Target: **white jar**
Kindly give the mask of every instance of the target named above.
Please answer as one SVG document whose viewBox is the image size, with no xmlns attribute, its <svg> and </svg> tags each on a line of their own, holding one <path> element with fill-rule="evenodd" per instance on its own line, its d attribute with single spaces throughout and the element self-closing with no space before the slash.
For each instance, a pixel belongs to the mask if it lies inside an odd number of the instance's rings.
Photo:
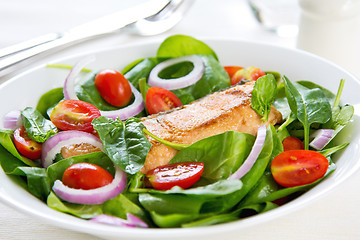
<svg viewBox="0 0 360 240">
<path fill-rule="evenodd" d="M 360 77 L 360 0 L 299 0 L 299 4 L 302 9 L 300 18 L 298 39 L 297 44 L 298 48 L 311 52 L 326 58 L 341 66 Z"/>
</svg>

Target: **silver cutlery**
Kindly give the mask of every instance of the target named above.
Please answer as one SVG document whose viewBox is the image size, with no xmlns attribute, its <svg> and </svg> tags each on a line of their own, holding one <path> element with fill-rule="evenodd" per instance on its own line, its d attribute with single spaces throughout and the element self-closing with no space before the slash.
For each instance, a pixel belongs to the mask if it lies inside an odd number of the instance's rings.
<svg viewBox="0 0 360 240">
<path fill-rule="evenodd" d="M 5 75 L 16 69 L 22 62 L 27 61 L 40 54 L 49 53 L 88 40 L 111 34 L 117 33 L 122 29 L 128 29 L 136 34 L 148 36 L 158 34 L 167 31 L 179 22 L 192 4 L 194 0 L 150 0 L 131 8 L 116 12 L 110 15 L 94 20 L 90 22 L 73 28 L 63 33 L 52 33 L 18 44 L 6 48 L 0 49 L 0 75 Z"/>
</svg>

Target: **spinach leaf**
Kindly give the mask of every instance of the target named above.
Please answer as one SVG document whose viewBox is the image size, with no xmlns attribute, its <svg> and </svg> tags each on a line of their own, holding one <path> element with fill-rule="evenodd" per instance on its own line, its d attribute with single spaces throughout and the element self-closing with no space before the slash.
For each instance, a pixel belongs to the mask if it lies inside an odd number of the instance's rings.
<svg viewBox="0 0 360 240">
<path fill-rule="evenodd" d="M 345 82 L 343 78 L 340 82 L 339 88 L 335 99 L 333 108 L 332 109 L 332 117 L 330 121 L 323 125 L 323 128 L 328 128 L 333 129 L 335 130 L 331 139 L 328 143 L 330 143 L 336 136 L 351 120 L 353 116 L 354 112 L 354 107 L 350 105 L 348 105 L 340 106 L 340 99 Z"/>
<path fill-rule="evenodd" d="M 345 148 L 349 145 L 349 143 L 345 143 L 334 147 L 328 148 L 321 151 L 318 151 L 326 157 L 330 157 L 333 154 Z"/>
<path fill-rule="evenodd" d="M 102 205 L 91 205 L 77 204 L 66 202 L 61 201 L 52 191 L 48 196 L 47 201 L 47 205 L 51 208 L 60 212 L 71 214 L 80 218 L 89 219 L 101 214 L 102 214 Z"/>
<path fill-rule="evenodd" d="M 130 213 L 140 218 L 148 223 L 150 223 L 148 214 L 138 205 L 140 203 L 136 203 L 133 201 L 137 200 L 137 195 L 135 194 L 120 194 L 114 198 L 110 199 L 103 203 L 102 209 L 104 214 L 108 214 L 114 216 L 125 219 L 127 218 L 127 213 Z"/>
<path fill-rule="evenodd" d="M 282 113 L 283 119 L 288 118 L 290 118 L 286 121 L 290 121 L 287 124 L 287 125 L 292 121 L 296 119 L 296 117 L 290 116 L 291 110 L 288 104 L 288 102 L 285 91 L 285 83 L 283 82 L 278 85 L 277 95 L 273 105 L 276 109 Z M 295 84 L 296 86 L 300 85 L 309 89 L 320 89 L 328 100 L 330 104 L 333 104 L 335 100 L 335 96 L 332 92 L 325 88 L 319 85 L 309 81 L 302 80 L 300 81 L 296 81 Z"/>
<path fill-rule="evenodd" d="M 157 52 L 157 57 L 162 57 L 167 58 L 178 57 L 186 55 L 195 55 L 193 54 L 209 55 L 213 56 L 217 61 L 218 59 L 216 53 L 207 45 L 201 41 L 189 36 L 181 35 L 173 35 L 164 40 L 160 46 Z"/>
<path fill-rule="evenodd" d="M 278 207 L 279 206 L 271 202 L 266 202 L 264 203 L 255 204 L 251 205 L 248 205 L 244 207 L 238 208 L 235 210 L 228 213 L 213 215 L 215 216 L 206 217 L 199 220 L 194 221 L 182 224 L 181 226 L 185 228 L 186 227 L 195 227 L 206 226 L 223 223 L 234 221 L 240 218 L 247 217 L 256 214 L 262 213 Z"/>
<path fill-rule="evenodd" d="M 317 88 L 313 89 L 309 89 L 301 85 L 297 85 L 292 83 L 284 76 L 285 86 L 285 90 L 289 105 L 292 111 L 300 122 L 304 125 L 304 141 L 305 149 L 309 149 L 309 137 L 310 125 L 315 122 L 320 123 L 325 123 L 330 120 L 331 116 L 331 107 L 329 102 L 321 90 Z"/>
<path fill-rule="evenodd" d="M 47 92 L 41 96 L 37 104 L 36 109 L 36 110 L 40 112 L 41 115 L 48 119 L 49 119 L 49 115 L 47 113 L 48 109 L 52 108 L 53 107 L 64 98 L 63 89 L 64 88 L 56 88 Z"/>
<path fill-rule="evenodd" d="M 252 93 L 251 102 L 251 106 L 259 115 L 263 116 L 262 120 L 267 122 L 269 116 L 272 104 L 274 101 L 277 94 L 277 83 L 275 78 L 272 74 L 268 74 L 266 75 L 261 77 L 256 80 Z"/>
<path fill-rule="evenodd" d="M 8 174 L 26 177 L 27 186 L 27 190 L 32 194 L 38 198 L 43 201 L 47 201 L 46 200 L 50 192 L 50 187 L 49 183 L 47 179 L 46 171 L 44 168 L 36 167 L 19 166 L 12 172 Z"/>
<path fill-rule="evenodd" d="M 134 174 L 140 170 L 144 165 L 147 154 L 151 147 L 151 144 L 146 137 L 143 131 L 144 127 L 140 120 L 136 118 L 130 118 L 124 122 L 119 119 L 114 120 L 104 117 L 100 117 L 92 121 L 95 130 L 97 131 L 107 154 L 112 161 L 119 166 L 126 172 L 130 174 Z"/>
<path fill-rule="evenodd" d="M 229 131 L 224 133 L 212 136 L 198 141 L 178 152 L 170 162 L 171 163 L 185 162 L 190 161 L 203 162 L 205 167 L 202 176 L 204 178 L 211 182 L 217 181 L 221 179 L 226 179 L 239 168 L 250 152 L 255 139 L 253 135 L 244 133 Z"/>
<path fill-rule="evenodd" d="M 43 143 L 44 142 L 49 138 L 59 132 L 57 128 L 51 121 L 46 119 L 40 112 L 33 108 L 29 107 L 26 107 L 21 113 L 22 121 L 27 133 L 30 138 L 37 142 Z"/>
<path fill-rule="evenodd" d="M 161 62 L 166 59 L 158 58 L 146 58 L 144 59 L 131 64 L 132 65 L 127 67 L 123 70 L 124 76 L 124 77 L 132 83 L 135 88 L 139 89 L 139 83 L 140 79 L 144 78 L 147 79 L 151 71 L 157 64 Z M 138 63 L 135 65 L 133 64 Z M 127 69 L 131 68 L 130 69 L 130 70 Z"/>
<path fill-rule="evenodd" d="M 242 189 L 242 182 L 239 180 L 222 180 L 206 186 L 189 189 L 174 188 L 167 191 L 160 191 L 152 190 L 148 193 L 141 193 L 139 196 L 139 200 L 141 204 L 146 210 L 150 212 L 155 223 L 162 227 L 172 227 L 179 226 L 185 222 L 191 221 L 201 216 L 209 216 L 209 214 L 224 212 L 235 206 L 239 201 L 239 196 L 238 192 Z M 168 221 L 160 221 L 165 219 Z"/>
</svg>

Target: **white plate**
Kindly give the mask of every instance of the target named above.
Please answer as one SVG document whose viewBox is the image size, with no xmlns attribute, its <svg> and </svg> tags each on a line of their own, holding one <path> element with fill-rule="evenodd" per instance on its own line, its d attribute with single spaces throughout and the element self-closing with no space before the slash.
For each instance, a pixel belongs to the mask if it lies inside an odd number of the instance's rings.
<svg viewBox="0 0 360 240">
<path fill-rule="evenodd" d="M 346 150 L 336 155 L 335 159 L 337 166 L 337 170 L 321 183 L 290 203 L 271 211 L 248 218 L 233 222 L 204 228 L 176 229 L 138 229 L 122 228 L 92 223 L 48 208 L 45 204 L 25 191 L 14 182 L 0 170 L 0 199 L 7 204 L 53 225 L 72 230 L 95 235 L 105 238 L 138 239 L 168 239 L 171 235 L 171 239 L 185 239 L 190 237 L 200 239 L 211 239 L 218 238 L 224 239 L 230 236 L 239 236 L 246 228 L 267 222 L 299 209 L 322 196 L 344 181 L 360 168 L 360 160 L 358 162 L 360 137 L 359 101 L 360 83 L 355 77 L 337 66 L 316 56 L 300 51 L 258 43 L 217 39 L 203 40 L 214 49 L 218 56 L 222 65 L 256 66 L 267 71 L 277 71 L 286 76 L 291 80 L 309 80 L 326 87 L 336 93 L 340 79 L 346 79 L 345 87 L 342 96 L 342 102 L 355 105 L 355 115 L 353 121 L 341 134 L 342 141 L 351 143 Z M 47 91 L 53 88 L 62 86 L 65 77 L 69 71 L 63 69 L 47 68 L 43 66 L 39 66 L 6 82 L 0 86 L 0 127 L 3 121 L 2 117 L 11 110 L 22 109 L 27 106 L 35 106 L 40 96 Z M 145 43 L 147 44 L 130 45 L 90 53 L 96 56 L 96 61 L 88 65 L 88 69 L 116 68 L 120 69 L 129 63 L 139 58 L 155 56 L 159 43 Z M 74 64 L 89 53 L 60 60 L 55 63 Z"/>
</svg>

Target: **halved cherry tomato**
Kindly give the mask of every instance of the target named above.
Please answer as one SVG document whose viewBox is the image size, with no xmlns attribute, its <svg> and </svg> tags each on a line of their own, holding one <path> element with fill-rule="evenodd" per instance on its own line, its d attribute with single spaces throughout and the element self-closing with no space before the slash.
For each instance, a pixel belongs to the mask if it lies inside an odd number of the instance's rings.
<svg viewBox="0 0 360 240">
<path fill-rule="evenodd" d="M 18 128 L 14 131 L 14 143 L 16 148 L 19 152 L 22 155 L 30 159 L 35 160 L 40 158 L 41 156 L 42 148 L 42 144 L 35 141 L 30 138 L 26 132 L 26 131 L 23 125 L 22 127 Z"/>
<path fill-rule="evenodd" d="M 97 89 L 102 97 L 110 104 L 118 107 L 122 107 L 127 105 L 131 101 L 132 93 L 130 85 L 128 81 L 124 76 L 124 75 L 117 71 L 109 69 L 106 69 L 101 71 L 96 75 L 94 84 Z"/>
<path fill-rule="evenodd" d="M 243 67 L 237 66 L 224 66 L 225 71 L 226 71 L 230 78 L 231 79 L 235 73 L 239 70 L 243 69 Z"/>
<path fill-rule="evenodd" d="M 179 99 L 175 94 L 170 91 L 163 88 L 157 87 L 152 87 L 147 91 L 146 98 L 146 106 L 148 110 L 149 114 L 154 114 L 172 109 L 173 108 L 179 107 L 183 105 Z"/>
<path fill-rule="evenodd" d="M 62 180 L 65 185 L 71 188 L 87 190 L 92 189 L 98 188 L 109 184 L 113 181 L 113 177 L 108 171 L 101 167 L 97 165 L 89 163 L 77 163 L 72 165 L 65 170 L 63 174 Z"/>
<path fill-rule="evenodd" d="M 284 150 L 284 151 L 295 150 L 304 150 L 305 147 L 304 146 L 303 142 L 299 139 L 295 137 L 291 136 L 289 136 L 284 139 L 282 143 Z"/>
<path fill-rule="evenodd" d="M 160 190 L 166 190 L 170 189 L 175 186 L 178 186 L 185 189 L 190 187 L 198 181 L 202 173 L 205 165 L 201 162 L 183 162 L 181 163 L 177 163 L 160 166 L 147 172 L 147 176 L 151 184 L 155 189 Z"/>
<path fill-rule="evenodd" d="M 320 153 L 315 151 L 307 150 L 292 150 L 283 152 L 278 155 L 272 160 L 271 167 L 271 171 L 274 178 L 276 182 L 285 187 L 292 187 L 299 186 L 311 183 L 323 177 L 327 170 L 329 165 L 327 158 Z"/>
<path fill-rule="evenodd" d="M 255 81 L 260 77 L 265 75 L 265 71 L 264 73 L 260 68 L 254 67 L 247 67 L 236 72 L 231 79 L 231 84 L 234 85 L 244 80 L 250 80 Z"/>
<path fill-rule="evenodd" d="M 91 123 L 93 119 L 101 116 L 100 111 L 96 107 L 89 103 L 79 100 L 74 100 L 65 100 L 60 102 L 53 110 L 50 116 L 51 121 L 53 122 L 55 126 L 64 131 L 69 130 L 77 130 L 81 131 L 90 132 L 90 133 L 94 131 L 93 127 Z"/>
</svg>

